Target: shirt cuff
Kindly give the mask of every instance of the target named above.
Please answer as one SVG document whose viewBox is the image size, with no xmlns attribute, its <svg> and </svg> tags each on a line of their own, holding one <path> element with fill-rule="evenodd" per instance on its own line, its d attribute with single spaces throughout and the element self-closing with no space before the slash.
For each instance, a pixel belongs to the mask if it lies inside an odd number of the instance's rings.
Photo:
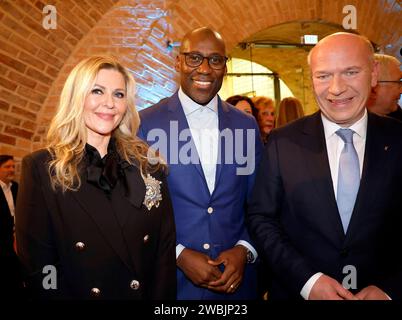
<svg viewBox="0 0 402 320">
<path fill-rule="evenodd" d="M 323 276 L 323 272 L 319 272 L 310 277 L 310 278 L 303 287 L 300 293 L 302 297 L 307 301 L 311 291 L 311 290 L 315 283 L 322 274 Z"/>
<path fill-rule="evenodd" d="M 181 253 L 185 248 L 183 245 L 179 244 L 176 246 L 176 259 L 178 259 L 178 258 Z"/>
<path fill-rule="evenodd" d="M 250 250 L 253 255 L 253 260 L 249 263 L 254 263 L 256 260 L 258 256 L 257 252 L 256 251 L 252 245 L 248 242 L 244 240 L 240 240 L 235 244 L 237 245 L 241 245 L 245 247 L 249 250 Z"/>
</svg>

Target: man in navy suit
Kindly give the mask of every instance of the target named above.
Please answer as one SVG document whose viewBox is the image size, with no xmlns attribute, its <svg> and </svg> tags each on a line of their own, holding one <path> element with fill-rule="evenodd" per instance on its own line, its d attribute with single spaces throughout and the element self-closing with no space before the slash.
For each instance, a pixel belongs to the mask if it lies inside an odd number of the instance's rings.
<svg viewBox="0 0 402 320">
<path fill-rule="evenodd" d="M 0 263 L 2 270 L 1 282 L 2 286 L 9 297 L 13 297 L 21 293 L 22 285 L 22 280 L 20 266 L 18 259 L 14 250 L 14 217 L 16 200 L 18 189 L 18 183 L 13 181 L 15 174 L 15 162 L 13 156 L 9 155 L 0 155 Z"/>
<path fill-rule="evenodd" d="M 140 134 L 150 145 L 159 150 L 169 163 L 168 182 L 174 209 L 177 234 L 176 254 L 178 281 L 178 299 L 256 299 L 256 276 L 254 262 L 257 257 L 257 253 L 250 240 L 244 221 L 246 203 L 252 189 L 255 169 L 262 148 L 257 124 L 253 117 L 245 114 L 222 100 L 217 95 L 227 70 L 224 41 L 217 32 L 205 27 L 193 30 L 184 36 L 176 63 L 176 69 L 180 74 L 180 89 L 172 97 L 164 99 L 157 104 L 140 112 L 141 120 Z"/>
<path fill-rule="evenodd" d="M 396 120 L 367 113 L 366 103 L 372 87 L 377 83 L 377 67 L 370 42 L 361 36 L 348 33 L 336 33 L 321 40 L 310 52 L 309 57 L 313 87 L 320 111 L 272 132 L 262 158 L 248 214 L 250 232 L 270 265 L 273 279 L 269 294 L 272 299 L 379 299 L 402 299 L 402 265 L 398 257 L 402 241 L 402 198 L 400 194 L 402 187 L 402 124 Z"/>
</svg>

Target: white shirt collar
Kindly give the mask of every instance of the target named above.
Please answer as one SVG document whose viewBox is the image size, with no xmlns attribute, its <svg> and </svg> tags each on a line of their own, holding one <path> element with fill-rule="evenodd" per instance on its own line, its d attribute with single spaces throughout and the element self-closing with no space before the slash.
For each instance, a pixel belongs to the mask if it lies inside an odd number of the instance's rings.
<svg viewBox="0 0 402 320">
<path fill-rule="evenodd" d="M 11 188 L 12 182 L 11 182 L 8 184 L 7 184 L 1 180 L 0 181 L 0 185 L 4 191 L 5 190 Z"/>
<path fill-rule="evenodd" d="M 364 114 L 360 119 L 351 126 L 348 128 L 351 129 L 358 134 L 357 135 L 361 138 L 364 139 L 366 138 L 367 130 L 367 122 L 368 120 L 367 109 L 365 109 Z M 342 128 L 342 127 L 326 118 L 321 111 L 321 116 L 324 128 L 325 138 L 328 139 L 333 136 L 338 129 Z"/>
<path fill-rule="evenodd" d="M 179 88 L 178 95 L 179 99 L 183 108 L 184 113 L 186 117 L 194 112 L 198 111 L 201 108 L 207 108 L 212 111 L 216 113 L 217 113 L 218 109 L 218 97 L 216 94 L 214 97 L 208 104 L 204 106 L 199 104 L 192 100 L 189 96 L 184 93 L 181 87 Z"/>
</svg>

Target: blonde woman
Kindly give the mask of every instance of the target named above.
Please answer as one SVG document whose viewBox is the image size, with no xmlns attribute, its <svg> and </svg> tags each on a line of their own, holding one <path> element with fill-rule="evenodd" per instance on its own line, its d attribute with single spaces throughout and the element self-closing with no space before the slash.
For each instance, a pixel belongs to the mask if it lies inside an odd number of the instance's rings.
<svg viewBox="0 0 402 320">
<path fill-rule="evenodd" d="M 157 165 L 150 165 L 147 158 L 148 146 L 135 136 L 139 125 L 139 117 L 134 105 L 134 79 L 115 58 L 108 56 L 96 56 L 85 59 L 75 67 L 67 78 L 56 114 L 50 125 L 47 148 L 33 153 L 24 158 L 16 215 L 16 225 L 18 253 L 27 273 L 26 283 L 34 298 L 91 299 L 174 299 L 176 290 L 175 241 L 175 230 L 172 209 L 162 164 L 156 161 Z"/>
<path fill-rule="evenodd" d="M 265 146 L 266 142 L 267 144 L 268 137 L 275 125 L 275 102 L 271 98 L 263 96 L 259 96 L 252 98 L 253 104 L 254 102 L 255 107 L 258 111 L 257 118 L 257 122 L 259 126 L 261 138 Z"/>
</svg>

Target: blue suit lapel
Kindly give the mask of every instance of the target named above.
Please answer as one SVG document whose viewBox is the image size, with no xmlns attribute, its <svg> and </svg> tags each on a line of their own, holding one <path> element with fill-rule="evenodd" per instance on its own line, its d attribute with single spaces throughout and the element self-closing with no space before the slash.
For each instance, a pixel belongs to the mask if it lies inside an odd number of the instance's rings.
<svg viewBox="0 0 402 320">
<path fill-rule="evenodd" d="M 177 91 L 168 102 L 169 117 L 168 121 L 170 128 L 168 128 L 169 132 L 170 141 L 168 141 L 170 147 L 168 149 L 169 154 L 168 157 L 169 164 L 176 163 L 181 163 L 180 159 L 180 155 L 179 151 L 185 148 L 189 147 L 190 151 L 196 153 L 191 155 L 192 161 L 187 165 L 192 165 L 201 177 L 204 182 L 205 186 L 208 190 L 204 173 L 201 165 L 199 156 L 190 131 L 189 126 L 182 107 L 180 102 Z M 185 133 L 189 133 L 183 136 L 179 139 L 177 138 Z"/>
<path fill-rule="evenodd" d="M 219 129 L 219 133 L 222 133 L 226 128 L 231 129 L 230 126 L 229 108 L 224 102 L 223 104 L 221 100 L 218 95 L 218 115 Z M 221 176 L 222 170 L 224 166 L 225 160 L 225 151 L 224 144 L 222 144 L 222 136 L 220 136 L 218 142 L 218 159 L 216 167 L 215 185 L 214 194 L 219 184 L 219 180 Z M 234 154 L 233 156 L 234 160 Z"/>
</svg>

